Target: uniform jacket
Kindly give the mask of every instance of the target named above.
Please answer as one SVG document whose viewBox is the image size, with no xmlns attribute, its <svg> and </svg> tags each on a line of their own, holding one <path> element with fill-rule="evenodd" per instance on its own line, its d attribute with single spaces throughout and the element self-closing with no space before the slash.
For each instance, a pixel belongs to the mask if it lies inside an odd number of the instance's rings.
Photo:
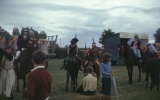
<svg viewBox="0 0 160 100">
<path fill-rule="evenodd" d="M 27 78 L 27 82 L 26 89 L 23 90 L 22 93 L 27 99 L 32 100 L 44 100 L 49 97 L 49 96 L 51 92 L 51 88 L 52 78 L 50 73 L 44 68 L 37 68 L 39 67 L 40 67 L 42 66 L 38 66 L 38 67 L 31 71 L 28 75 Z"/>
<path fill-rule="evenodd" d="M 23 34 L 22 34 L 18 36 L 17 44 L 18 50 L 21 50 L 23 48 L 27 48 L 27 45 L 29 40 L 29 36 L 27 36 L 26 41 L 23 37 Z"/>
</svg>

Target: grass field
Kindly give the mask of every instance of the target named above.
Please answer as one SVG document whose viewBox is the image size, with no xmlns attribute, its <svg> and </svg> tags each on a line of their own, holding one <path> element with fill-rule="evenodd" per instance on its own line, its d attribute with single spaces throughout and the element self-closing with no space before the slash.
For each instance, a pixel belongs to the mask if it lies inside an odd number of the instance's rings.
<svg viewBox="0 0 160 100">
<path fill-rule="evenodd" d="M 142 74 L 142 81 L 138 81 L 138 69 L 135 65 L 133 72 L 133 85 L 129 85 L 127 84 L 128 80 L 127 70 L 126 70 L 125 66 L 112 66 L 112 70 L 116 71 L 115 72 L 115 76 L 117 87 L 118 92 L 119 96 L 119 100 L 160 100 L 160 92 L 156 92 L 156 91 L 154 88 L 151 92 L 144 88 L 146 82 L 144 81 L 145 77 L 145 74 Z M 53 80 L 52 87 L 52 91 L 50 96 L 50 100 L 74 100 L 74 99 L 77 94 L 74 94 L 71 88 L 69 88 L 68 92 L 65 92 L 66 80 L 66 74 L 65 70 L 61 70 L 60 67 L 61 67 L 63 63 L 63 59 L 51 59 L 53 60 L 49 60 L 49 65 L 48 70 L 52 75 Z M 22 98 L 21 92 L 16 92 L 14 89 L 14 100 L 26 100 Z M 79 72 L 78 81 L 78 85 L 81 85 L 82 83 L 83 77 L 83 73 L 81 72 Z M 116 100 L 115 95 L 114 89 L 112 83 L 112 87 L 111 96 L 112 100 Z M 5 96 L 1 95 L 0 96 L 0 100 L 7 100 Z M 97 90 L 101 89 L 101 82 L 100 85 Z M 22 91 L 22 84 L 20 88 Z M 23 81 L 20 81 L 20 85 L 22 82 Z"/>
</svg>

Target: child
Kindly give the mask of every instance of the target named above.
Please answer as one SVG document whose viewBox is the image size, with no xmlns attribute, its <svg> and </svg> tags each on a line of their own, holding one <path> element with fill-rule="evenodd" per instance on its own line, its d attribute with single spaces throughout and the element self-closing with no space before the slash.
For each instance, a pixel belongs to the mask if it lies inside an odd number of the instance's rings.
<svg viewBox="0 0 160 100">
<path fill-rule="evenodd" d="M 27 83 L 26 87 L 22 92 L 23 96 L 30 100 L 48 100 L 49 98 L 49 96 L 51 92 L 51 88 L 52 78 L 50 73 L 46 70 L 44 66 L 46 61 L 46 59 L 45 54 L 41 51 L 35 51 L 32 56 L 32 61 L 34 65 L 34 67 L 31 71 L 27 76 Z"/>
<path fill-rule="evenodd" d="M 85 63 L 85 67 L 88 63 L 88 62 L 92 61 L 90 62 L 95 62 L 98 66 L 99 67 L 100 67 L 100 63 L 98 61 L 98 55 L 99 57 L 98 53 L 98 49 L 96 48 L 96 44 L 94 43 L 92 43 L 92 48 L 90 50 L 89 48 L 88 59 Z"/>
<path fill-rule="evenodd" d="M 84 75 L 83 82 L 82 86 L 81 84 L 79 88 L 78 87 L 76 91 L 74 92 L 76 93 L 80 93 L 82 95 L 95 95 L 97 87 L 97 75 L 93 72 L 93 68 L 90 66 L 89 65 L 86 69 L 86 71 Z"/>
<path fill-rule="evenodd" d="M 68 53 L 70 61 L 75 61 L 76 55 L 77 57 L 78 49 L 77 42 L 80 41 L 76 38 L 74 38 L 71 40 L 71 44 L 69 45 L 67 53 Z"/>
<path fill-rule="evenodd" d="M 110 95 L 111 87 L 111 76 L 113 76 L 114 72 L 115 71 L 111 71 L 111 62 L 110 64 L 111 59 L 111 55 L 107 53 L 105 53 L 102 58 L 102 62 L 100 66 L 102 77 L 102 91 L 100 91 L 104 94 Z"/>
<path fill-rule="evenodd" d="M 95 95 L 95 94 L 97 87 L 97 77 L 95 73 L 93 72 L 93 68 L 90 66 L 89 65 L 86 69 L 85 77 L 83 79 L 83 93 L 81 94 L 86 95 Z"/>
<path fill-rule="evenodd" d="M 77 42 L 79 41 L 76 37 L 72 39 L 71 42 L 71 43 L 68 48 L 67 52 L 69 56 L 69 61 L 70 59 L 69 63 L 69 67 L 71 63 L 70 61 L 76 62 L 74 61 L 76 61 L 76 57 L 78 62 L 80 61 L 80 60 L 77 54 L 78 53 L 78 49 Z M 79 66 L 79 70 L 81 70 L 82 72 L 81 66 Z M 67 68 L 66 67 L 66 69 L 67 69 Z"/>
<path fill-rule="evenodd" d="M 3 55 L 2 61 L 2 65 L 0 69 L 2 69 L 0 76 L 0 94 L 2 94 L 2 93 L 6 95 L 7 98 L 8 96 L 8 100 L 13 100 L 13 96 L 12 91 L 15 81 L 15 74 L 13 68 L 14 57 L 12 56 L 13 48 L 9 46 L 5 48 L 7 49 L 5 50 L 4 51 L 1 47 L 0 52 L 0 54 Z"/>
</svg>

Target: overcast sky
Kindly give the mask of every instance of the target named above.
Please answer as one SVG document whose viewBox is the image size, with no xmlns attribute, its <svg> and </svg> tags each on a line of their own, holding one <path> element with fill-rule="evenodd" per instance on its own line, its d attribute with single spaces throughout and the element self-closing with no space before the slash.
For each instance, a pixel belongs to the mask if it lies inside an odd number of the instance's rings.
<svg viewBox="0 0 160 100">
<path fill-rule="evenodd" d="M 69 44 L 71 39 L 77 34 L 79 41 L 78 43 L 79 47 L 83 47 L 86 41 L 88 48 L 92 42 L 92 36 L 99 47 L 100 45 L 98 41 L 104 29 L 111 28 L 115 32 L 122 32 L 143 33 L 147 33 L 150 37 L 150 41 L 154 40 L 153 39 L 152 34 L 155 33 L 156 29 L 160 27 L 160 0 L 0 0 L 0 26 L 6 30 L 11 34 L 14 27 L 18 27 L 21 31 L 21 27 L 27 27 L 25 26 L 32 27 L 38 31 L 42 31 L 42 30 L 46 31 L 47 35 L 58 35 L 58 44 L 60 44 L 60 37 L 61 39 L 61 46 L 66 46 L 64 45 Z"/>
</svg>

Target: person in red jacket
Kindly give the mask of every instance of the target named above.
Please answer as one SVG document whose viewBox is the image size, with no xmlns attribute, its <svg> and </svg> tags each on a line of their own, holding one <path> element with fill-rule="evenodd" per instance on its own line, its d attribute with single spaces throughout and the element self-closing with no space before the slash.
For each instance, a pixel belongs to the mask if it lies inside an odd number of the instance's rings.
<svg viewBox="0 0 160 100">
<path fill-rule="evenodd" d="M 50 73 L 46 70 L 44 66 L 46 61 L 46 59 L 45 54 L 41 51 L 37 50 L 39 51 L 35 51 L 32 56 L 32 61 L 34 65 L 34 67 L 31 71 L 27 76 L 26 88 L 22 91 L 23 96 L 28 99 L 31 100 L 48 100 L 51 92 L 51 88 L 52 78 Z"/>
</svg>

